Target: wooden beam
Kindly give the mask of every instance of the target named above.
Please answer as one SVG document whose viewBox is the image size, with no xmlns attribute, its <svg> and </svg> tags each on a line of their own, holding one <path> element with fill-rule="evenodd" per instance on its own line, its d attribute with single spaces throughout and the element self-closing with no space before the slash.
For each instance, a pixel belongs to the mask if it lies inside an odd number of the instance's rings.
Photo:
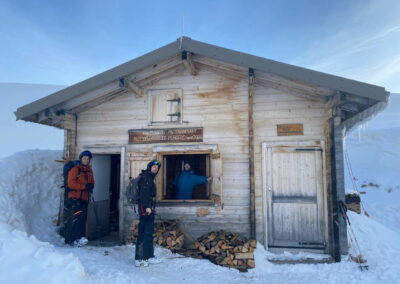
<svg viewBox="0 0 400 284">
<path fill-rule="evenodd" d="M 56 112 L 55 112 L 54 108 L 48 108 L 43 111 L 41 111 L 38 115 L 38 122 L 40 123 L 44 121 L 52 118 L 56 116 Z"/>
<path fill-rule="evenodd" d="M 249 139 L 249 174 L 250 196 L 250 233 L 251 239 L 255 239 L 256 235 L 255 222 L 255 176 L 254 156 L 255 158 L 254 149 L 254 121 L 253 117 L 254 113 L 253 111 L 254 99 L 255 90 L 254 89 L 254 69 L 249 68 L 248 87 L 248 117 Z"/>
<path fill-rule="evenodd" d="M 359 106 L 357 104 L 353 103 L 345 103 L 347 104 L 342 104 L 340 107 L 341 110 L 352 113 L 358 113 L 360 110 Z"/>
<path fill-rule="evenodd" d="M 125 89 L 134 94 L 137 98 L 142 97 L 144 93 L 142 89 L 136 84 L 130 80 L 126 78 L 121 78 L 119 81 L 119 86 L 124 89 Z"/>
<path fill-rule="evenodd" d="M 197 75 L 197 71 L 191 57 L 191 53 L 186 51 L 183 51 L 182 53 L 182 57 L 181 57 L 185 66 L 188 71 L 192 76 L 196 76 Z"/>
<path fill-rule="evenodd" d="M 322 97 L 324 96 L 314 94 L 294 87 L 287 86 L 283 84 L 278 83 L 257 77 L 255 79 L 257 85 L 276 89 L 284 91 L 289 93 L 303 98 L 310 101 L 317 102 L 323 102 L 328 98 Z"/>
<path fill-rule="evenodd" d="M 126 93 L 126 90 L 124 89 L 120 89 L 108 94 L 104 95 L 103 96 L 91 101 L 89 101 L 74 108 L 70 110 L 70 112 L 75 113 L 79 113 L 95 107 L 100 105 L 104 103 L 114 99 Z"/>
<path fill-rule="evenodd" d="M 196 66 L 201 69 L 210 70 L 210 71 L 222 74 L 226 77 L 230 79 L 237 80 L 247 80 L 248 78 L 247 74 L 245 73 L 241 73 L 235 72 L 231 70 L 226 69 L 222 69 L 213 65 L 205 64 L 202 62 L 196 62 Z"/>
</svg>

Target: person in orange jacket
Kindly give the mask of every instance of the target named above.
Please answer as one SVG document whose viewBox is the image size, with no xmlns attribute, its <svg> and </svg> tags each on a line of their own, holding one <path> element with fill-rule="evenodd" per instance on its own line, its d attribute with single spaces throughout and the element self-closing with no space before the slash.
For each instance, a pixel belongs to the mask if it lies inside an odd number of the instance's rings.
<svg viewBox="0 0 400 284">
<path fill-rule="evenodd" d="M 67 186 L 69 191 L 68 194 L 67 206 L 69 214 L 66 226 L 65 243 L 72 245 L 79 246 L 85 245 L 88 241 L 85 237 L 85 232 L 87 213 L 88 203 L 90 199 L 90 195 L 93 194 L 94 184 L 95 183 L 92 169 L 90 163 L 92 156 L 91 151 L 83 151 L 79 156 L 80 163 L 71 169 L 68 174 L 68 181 Z"/>
</svg>

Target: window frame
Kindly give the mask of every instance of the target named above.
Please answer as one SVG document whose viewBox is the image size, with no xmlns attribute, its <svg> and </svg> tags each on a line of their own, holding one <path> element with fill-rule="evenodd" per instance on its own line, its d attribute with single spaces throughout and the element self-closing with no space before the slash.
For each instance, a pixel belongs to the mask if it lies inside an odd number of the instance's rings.
<svg viewBox="0 0 400 284">
<path fill-rule="evenodd" d="M 173 125 L 182 124 L 183 122 L 183 89 L 181 88 L 163 88 L 159 89 L 149 89 L 147 92 L 147 96 L 148 122 L 148 126 L 157 125 Z M 153 113 L 153 109 L 154 107 L 152 101 L 152 97 L 161 94 L 153 94 L 156 92 L 167 91 L 171 91 L 174 90 L 178 92 L 179 94 L 180 101 L 179 106 L 179 111 L 180 115 L 178 121 L 152 121 Z"/>
<path fill-rule="evenodd" d="M 165 167 L 161 167 L 159 174 L 160 178 L 159 178 L 157 186 L 157 205 L 164 204 L 193 204 L 214 205 L 215 202 L 212 197 L 213 189 L 211 185 L 209 189 L 210 193 L 210 199 L 188 199 L 184 200 L 170 199 L 163 199 L 165 188 Z M 157 160 L 164 161 L 164 156 L 173 155 L 201 155 L 201 154 L 209 156 L 209 166 L 210 176 L 214 171 L 212 160 L 213 151 L 211 150 L 201 150 L 175 151 L 157 152 Z"/>
<path fill-rule="evenodd" d="M 164 165 L 162 173 L 161 171 L 162 177 L 161 186 L 156 190 L 160 190 L 159 198 L 156 202 L 172 202 L 187 203 L 204 202 L 208 203 L 213 201 L 212 196 L 213 189 L 211 184 L 206 184 L 209 197 L 208 199 L 164 199 L 165 191 L 166 183 L 165 185 L 166 179 L 166 167 Z M 186 155 L 206 155 L 206 163 L 208 161 L 208 170 L 209 174 L 206 176 L 211 176 L 213 171 L 212 158 L 212 152 L 210 149 L 209 151 L 193 152 L 193 151 L 182 153 L 180 151 L 176 153 L 174 152 L 162 153 L 158 153 L 162 156 L 159 158 L 163 161 L 166 156 L 179 155 L 183 156 Z"/>
</svg>

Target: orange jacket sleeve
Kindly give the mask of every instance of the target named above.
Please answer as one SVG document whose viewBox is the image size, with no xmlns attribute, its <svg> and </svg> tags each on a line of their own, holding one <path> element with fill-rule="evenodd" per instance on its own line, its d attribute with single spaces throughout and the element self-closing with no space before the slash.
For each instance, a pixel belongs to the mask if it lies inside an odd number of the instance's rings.
<svg viewBox="0 0 400 284">
<path fill-rule="evenodd" d="M 85 190 L 86 181 L 83 183 L 81 183 L 78 179 L 78 167 L 74 167 L 69 171 L 68 178 L 68 188 L 75 190 Z"/>
</svg>

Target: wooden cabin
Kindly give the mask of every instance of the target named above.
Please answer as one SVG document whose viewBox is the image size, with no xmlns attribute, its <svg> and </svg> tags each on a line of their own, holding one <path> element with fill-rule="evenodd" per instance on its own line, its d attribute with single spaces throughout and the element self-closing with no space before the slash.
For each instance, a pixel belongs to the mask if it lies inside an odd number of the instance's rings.
<svg viewBox="0 0 400 284">
<path fill-rule="evenodd" d="M 346 132 L 358 123 L 371 117 L 386 106 L 389 94 L 384 88 L 282 63 L 181 37 L 174 42 L 53 94 L 19 108 L 16 112 L 17 119 L 53 126 L 65 130 L 64 160 L 76 159 L 82 149 L 94 152 L 93 164 L 96 184 L 94 197 L 103 232 L 117 231 L 121 243 L 125 240 L 132 222 L 137 217 L 123 196 L 130 178 L 135 178 L 150 160 L 156 158 L 163 164 L 157 178 L 157 213 L 164 219 L 179 219 L 183 227 L 195 237 L 219 229 L 240 233 L 247 237 L 256 238 L 270 251 L 311 251 L 334 255 L 336 260 L 348 251 L 346 228 L 338 204 L 345 201 L 343 151 L 343 138 Z M 172 190 L 172 180 L 179 172 L 185 159 L 193 161 L 196 174 L 213 177 L 213 183 L 197 186 L 191 200 L 176 200 Z M 94 234 L 95 226 L 93 218 L 89 218 L 89 234 Z"/>
</svg>

